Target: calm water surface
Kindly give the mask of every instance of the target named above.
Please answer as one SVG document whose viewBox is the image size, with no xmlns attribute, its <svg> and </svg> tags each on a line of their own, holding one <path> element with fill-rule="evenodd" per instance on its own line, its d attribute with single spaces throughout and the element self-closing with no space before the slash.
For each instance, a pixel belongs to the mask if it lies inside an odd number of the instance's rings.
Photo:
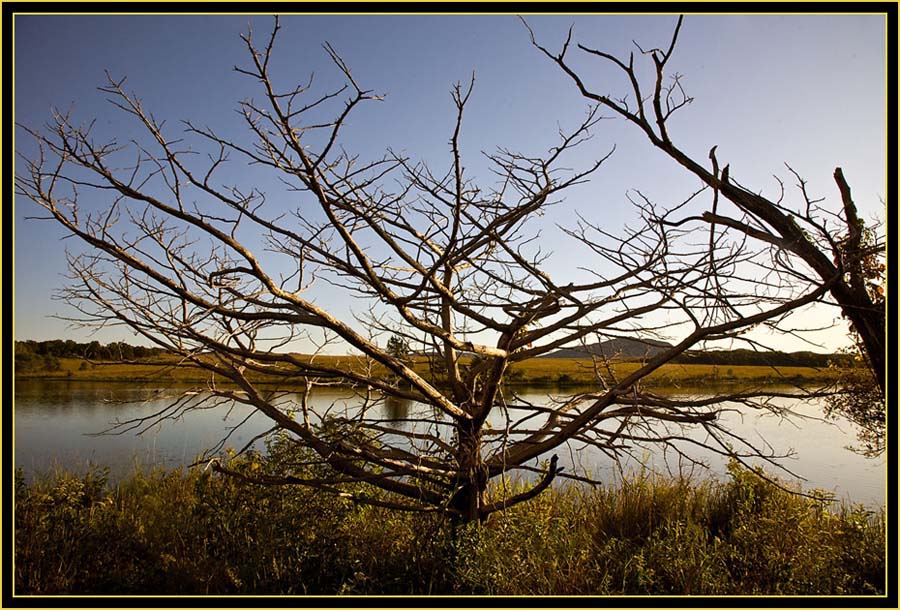
<svg viewBox="0 0 900 610">
<path fill-rule="evenodd" d="M 111 422 L 145 416 L 168 405 L 175 389 L 161 386 L 55 381 L 17 381 L 15 391 L 15 463 L 29 474 L 61 466 L 78 471 L 95 464 L 108 466 L 114 478 L 126 475 L 138 464 L 176 467 L 192 463 L 203 450 L 216 444 L 226 433 L 232 433 L 226 445 L 239 449 L 272 425 L 267 418 L 242 405 L 193 411 L 177 421 L 165 421 L 140 435 L 130 432 L 119 435 L 94 435 L 110 427 Z M 803 486 L 834 492 L 837 496 L 874 507 L 885 503 L 885 459 L 866 459 L 844 448 L 855 441 L 855 430 L 846 420 L 832 424 L 821 420 L 821 406 L 797 401 L 789 405 L 800 417 L 785 419 L 765 413 L 728 414 L 730 428 L 760 443 L 764 438 L 777 453 L 796 452 L 796 457 L 784 461 L 791 471 L 804 478 Z M 595 478 L 612 482 L 617 470 L 606 456 L 593 448 L 558 448 L 560 466 L 590 471 Z M 318 406 L 331 408 L 333 412 L 353 413 L 357 403 L 349 391 L 321 389 L 311 398 Z M 662 471 L 678 468 L 675 461 L 652 449 L 638 453 L 643 460 Z M 724 473 L 723 458 L 692 449 L 691 456 L 705 459 L 714 475 Z M 407 406 L 382 414 L 388 418 L 415 416 L 416 405 Z M 522 392 L 523 398 L 535 402 L 547 399 L 547 389 Z M 636 468 L 638 461 L 624 464 L 626 470 Z M 249 416 L 249 420 L 237 430 L 231 430 Z M 694 436 L 701 441 L 704 433 L 697 431 Z"/>
</svg>

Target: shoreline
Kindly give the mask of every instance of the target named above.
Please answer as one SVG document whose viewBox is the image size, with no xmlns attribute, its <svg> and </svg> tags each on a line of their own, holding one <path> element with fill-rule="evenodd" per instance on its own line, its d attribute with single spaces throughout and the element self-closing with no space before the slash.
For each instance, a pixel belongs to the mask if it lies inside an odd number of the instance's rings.
<svg viewBox="0 0 900 610">
<path fill-rule="evenodd" d="M 843 369 L 793 366 L 687 364 L 667 363 L 643 379 L 641 383 L 644 387 L 716 386 L 755 385 L 768 386 L 775 385 L 814 384 L 820 387 L 837 381 Z M 47 381 L 65 381 L 111 383 L 168 383 L 207 384 L 213 381 L 217 384 L 234 385 L 230 380 L 209 373 L 196 367 L 188 367 L 168 362 L 143 362 L 139 363 L 101 362 L 85 365 L 86 360 L 62 358 L 57 371 L 40 370 L 14 373 L 14 382 Z M 528 361 L 512 365 L 502 385 L 515 388 L 531 387 L 544 388 L 601 388 L 595 376 L 590 361 L 570 359 Z M 612 366 L 616 377 L 622 378 L 640 366 L 639 362 L 621 361 Z M 250 382 L 266 386 L 287 385 L 291 381 L 266 379 L 263 375 L 251 375 Z M 379 380 L 390 379 L 385 371 L 375 371 L 373 377 Z M 609 374 L 603 374 L 607 383 L 614 383 Z M 352 387 L 348 384 L 336 384 L 342 387 Z M 423 370 L 419 374 L 428 374 Z"/>
</svg>

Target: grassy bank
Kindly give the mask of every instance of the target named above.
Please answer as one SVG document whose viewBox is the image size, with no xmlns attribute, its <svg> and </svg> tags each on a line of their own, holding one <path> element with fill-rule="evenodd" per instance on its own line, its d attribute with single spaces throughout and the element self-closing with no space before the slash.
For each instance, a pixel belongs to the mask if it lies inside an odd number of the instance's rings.
<svg viewBox="0 0 900 610">
<path fill-rule="evenodd" d="M 755 385 L 794 383 L 809 383 L 822 384 L 836 381 L 840 369 L 806 367 L 724 366 L 705 364 L 665 364 L 645 379 L 644 384 L 651 387 L 672 387 L 714 383 L 725 385 L 732 384 Z M 209 381 L 209 373 L 198 368 L 180 365 L 174 357 L 159 357 L 138 364 L 117 362 L 90 362 L 73 358 L 59 358 L 59 369 L 53 371 L 41 370 L 16 373 L 18 379 L 64 379 L 89 381 L 170 382 L 202 384 Z M 584 386 L 596 383 L 594 366 L 590 360 L 565 359 L 536 359 L 512 365 L 505 383 L 520 386 Z M 349 356 L 319 356 L 316 360 L 341 368 L 363 370 L 360 362 Z M 612 372 L 601 371 L 605 379 L 623 378 L 640 367 L 638 362 L 617 362 L 612 365 Z M 413 363 L 416 371 L 427 377 L 427 364 L 421 359 Z M 373 373 L 375 377 L 388 377 L 385 368 L 375 366 Z M 266 378 L 259 375 L 250 375 L 255 381 L 266 383 Z"/>
<path fill-rule="evenodd" d="M 734 468 L 726 482 L 692 481 L 638 476 L 613 489 L 566 487 L 547 491 L 533 501 L 495 515 L 485 524 L 468 526 L 454 538 L 442 518 L 359 506 L 309 489 L 248 486 L 210 473 L 163 471 L 136 474 L 110 490 L 101 471 L 79 477 L 62 472 L 30 483 L 17 480 L 15 522 L 15 593 L 20 594 L 539 594 L 639 595 L 648 594 L 879 594 L 885 587 L 885 516 L 846 506 L 835 508 L 775 489 L 750 473 Z M 256 456 L 241 467 L 267 470 L 278 466 Z"/>
</svg>

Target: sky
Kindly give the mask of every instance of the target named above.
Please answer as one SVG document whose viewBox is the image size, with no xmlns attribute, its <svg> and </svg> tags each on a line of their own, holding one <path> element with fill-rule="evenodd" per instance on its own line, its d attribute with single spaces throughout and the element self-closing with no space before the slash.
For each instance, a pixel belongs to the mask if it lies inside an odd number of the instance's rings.
<svg viewBox="0 0 900 610">
<path fill-rule="evenodd" d="M 785 161 L 808 180 L 808 191 L 838 205 L 832 171 L 842 166 L 864 219 L 883 218 L 886 193 L 886 85 L 884 17 L 877 15 L 687 15 L 669 70 L 680 73 L 693 103 L 671 120 L 670 136 L 684 150 L 702 161 L 714 144 L 721 164 L 730 163 L 732 178 L 764 195 L 777 195 L 774 173 L 787 180 Z M 454 83 L 477 77 L 461 134 L 462 152 L 473 174 L 487 173 L 478 156 L 497 147 L 538 154 L 554 144 L 558 128 L 573 128 L 585 115 L 588 105 L 564 74 L 530 45 L 527 31 L 515 15 L 382 16 L 285 15 L 272 69 L 283 84 L 304 81 L 314 72 L 317 86 L 328 88 L 338 77 L 321 45 L 327 41 L 339 52 L 361 85 L 385 96 L 384 102 L 368 106 L 350 119 L 345 142 L 365 158 L 377 158 L 387 147 L 436 164 L 448 164 L 454 111 L 449 92 Z M 15 18 L 15 120 L 34 128 L 46 123 L 52 108 L 71 109 L 79 119 L 97 119 L 97 135 L 129 134 L 129 127 L 96 87 L 104 85 L 106 70 L 117 79 L 127 75 L 126 89 L 137 92 L 154 115 L 176 123 L 185 118 L 227 133 L 237 125 L 235 110 L 240 100 L 260 93 L 232 67 L 247 64 L 246 48 L 238 36 L 250 28 L 260 40 L 268 33 L 273 18 L 262 15 L 198 16 L 66 16 L 20 15 Z M 615 230 L 634 219 L 625 195 L 635 188 L 657 203 L 675 205 L 696 189 L 698 181 L 652 147 L 638 131 L 620 120 L 603 121 L 583 151 L 584 159 L 603 157 L 615 144 L 616 152 L 591 181 L 542 222 L 571 224 L 575 210 Z M 53 317 L 73 314 L 53 294 L 63 281 L 66 248 L 79 249 L 54 223 L 26 218 L 40 214 L 32 202 L 15 199 L 15 333 L 17 339 L 133 340 L 129 333 L 108 329 L 94 336 Z M 676 20 L 674 15 L 533 15 L 526 18 L 541 43 L 556 51 L 573 24 L 575 41 L 626 57 L 636 42 L 648 48 L 667 44 Z M 611 92 L 626 92 L 627 83 L 594 62 L 579 63 L 590 81 Z M 545 247 L 558 253 L 551 263 L 561 269 L 570 264 L 566 242 L 548 232 Z M 842 330 L 818 334 L 822 352 L 848 343 Z M 326 290 L 318 297 L 324 306 L 342 312 L 341 297 Z M 809 314 L 826 326 L 836 317 L 832 308 Z M 807 343 L 786 340 L 775 347 L 786 350 L 811 348 Z M 16 149 L 28 154 L 34 149 L 17 129 Z"/>
</svg>

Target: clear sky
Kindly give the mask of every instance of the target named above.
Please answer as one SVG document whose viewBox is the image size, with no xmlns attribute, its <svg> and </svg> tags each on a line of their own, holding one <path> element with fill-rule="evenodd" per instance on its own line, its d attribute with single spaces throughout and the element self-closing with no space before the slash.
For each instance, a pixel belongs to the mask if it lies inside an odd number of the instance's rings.
<svg viewBox="0 0 900 610">
<path fill-rule="evenodd" d="M 807 179 L 810 192 L 838 203 L 832 172 L 842 166 L 864 218 L 884 217 L 886 129 L 885 25 L 883 16 L 687 16 L 670 67 L 681 74 L 694 103 L 674 118 L 669 132 L 681 148 L 703 160 L 714 143 L 721 163 L 730 163 L 732 176 L 751 189 L 776 194 L 773 173 L 787 179 L 786 161 Z M 387 95 L 384 103 L 370 105 L 354 116 L 346 134 L 346 146 L 372 159 L 389 147 L 420 159 L 446 163 L 454 116 L 449 90 L 456 81 L 467 81 L 474 70 L 477 81 L 461 137 L 471 172 L 480 173 L 479 151 L 500 147 L 539 154 L 554 144 L 558 125 L 570 128 L 582 119 L 588 106 L 562 72 L 530 45 L 526 30 L 515 15 L 427 16 L 315 16 L 283 15 L 274 68 L 284 83 L 305 81 L 312 71 L 323 87 L 337 77 L 321 45 L 327 40 L 340 53 L 362 86 Z M 95 88 L 105 83 L 104 69 L 116 77 L 127 76 L 127 89 L 136 91 L 155 115 L 174 123 L 183 118 L 224 131 L 235 125 L 237 101 L 259 93 L 231 67 L 246 64 L 246 48 L 238 37 L 251 25 L 259 39 L 267 34 L 272 18 L 265 16 L 17 16 L 15 20 L 15 119 L 34 127 L 47 121 L 51 107 L 72 108 L 78 118 L 97 118 L 99 134 L 121 133 L 122 117 Z M 600 157 L 615 144 L 618 150 L 587 188 L 583 187 L 546 222 L 567 222 L 576 209 L 614 229 L 631 219 L 625 193 L 637 188 L 659 204 L 676 204 L 696 188 L 697 181 L 653 148 L 633 127 L 615 120 L 602 122 L 584 155 Z M 65 273 L 64 248 L 78 248 L 54 223 L 24 219 L 40 211 L 28 201 L 15 201 L 15 330 L 17 339 L 88 338 L 87 330 L 72 330 L 51 315 L 72 313 L 51 297 Z M 621 55 L 633 50 L 632 39 L 649 48 L 668 42 L 676 16 L 528 16 L 540 42 L 557 50 L 574 23 L 576 41 Z M 820 336 L 826 350 L 846 343 L 838 332 Z M 626 93 L 626 83 L 610 77 L 606 91 Z M 92 338 L 133 340 L 129 335 L 106 331 Z M 342 305 L 326 291 L 319 302 L 339 310 Z M 566 243 L 550 238 L 545 247 L 565 253 Z M 836 316 L 830 309 L 816 314 L 825 325 Z M 807 344 L 785 342 L 781 349 L 809 349 Z M 29 145 L 17 131 L 17 146 L 28 153 Z M 605 78 L 594 64 L 585 64 L 587 72 Z M 557 256 L 553 265 L 567 266 L 566 256 Z"/>
</svg>

